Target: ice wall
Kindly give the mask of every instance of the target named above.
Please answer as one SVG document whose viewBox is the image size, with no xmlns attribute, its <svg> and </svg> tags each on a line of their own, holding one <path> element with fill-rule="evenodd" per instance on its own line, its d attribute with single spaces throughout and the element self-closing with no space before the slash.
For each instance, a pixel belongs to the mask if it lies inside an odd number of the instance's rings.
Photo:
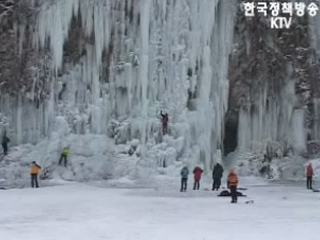
<svg viewBox="0 0 320 240">
<path fill-rule="evenodd" d="M 313 120 L 313 129 L 312 133 L 313 137 L 314 140 L 319 141 L 320 139 L 320 117 L 319 119 L 320 113 L 320 100 L 319 98 L 315 98 L 314 101 L 314 114 L 315 118 Z"/>
<path fill-rule="evenodd" d="M 309 19 L 309 27 L 310 43 L 312 47 L 314 50 L 313 55 L 313 59 L 312 64 L 319 64 L 320 62 L 320 30 L 319 26 L 320 18 L 320 14 L 315 15 L 317 16 L 311 17 Z M 319 116 L 320 112 L 320 101 L 319 97 L 320 97 L 317 91 L 319 89 L 314 89 L 315 93 L 314 92 L 313 107 L 314 114 L 313 125 L 313 131 L 311 132 L 313 140 L 320 141 L 320 120 Z M 319 5 L 320 1 L 319 0 L 315 1 L 313 1 Z M 318 78 L 313 80 L 318 81 Z"/>
<path fill-rule="evenodd" d="M 310 43 L 313 48 L 314 49 L 316 54 L 315 57 L 320 55 L 320 30 L 319 26 L 320 16 L 319 14 L 316 14 L 316 15 L 312 17 L 310 15 L 309 20 L 309 27 Z M 316 3 L 319 7 L 320 2 L 319 0 L 316 0 L 312 2 Z M 315 59 L 316 62 L 320 61 L 318 60 L 320 59 Z"/>
<path fill-rule="evenodd" d="M 282 85 L 279 95 L 274 98 L 268 98 L 267 93 L 268 86 L 262 86 L 258 94 L 257 101 L 252 105 L 248 107 L 242 107 L 239 114 L 238 133 L 238 149 L 243 151 L 248 150 L 252 150 L 265 153 L 266 149 L 276 142 L 283 144 L 284 147 L 291 146 L 295 149 L 295 153 L 300 153 L 306 149 L 307 129 L 305 121 L 306 115 L 306 108 L 299 107 L 299 102 L 295 92 L 295 82 L 290 79 L 290 73 L 287 73 L 288 79 L 286 79 Z"/>
<path fill-rule="evenodd" d="M 29 3 L 40 10 L 34 17 L 35 25 L 31 27 L 33 45 L 36 50 L 48 49 L 51 57 L 50 67 L 53 73 L 50 83 L 50 92 L 46 100 L 37 108 L 27 100 L 23 93 L 13 101 L 2 97 L 3 112 L 10 120 L 9 128 L 13 141 L 17 144 L 37 142 L 46 137 L 50 137 L 55 130 L 57 118 L 63 117 L 68 123 L 68 128 L 59 136 L 63 138 L 70 134 L 107 134 L 113 121 L 122 124 L 120 142 L 125 143 L 135 139 L 140 139 L 142 154 L 147 154 L 147 150 L 162 141 L 176 150 L 175 154 L 181 159 L 200 160 L 209 168 L 214 150 L 222 147 L 224 116 L 226 110 L 228 86 L 227 78 L 228 58 L 232 42 L 234 15 L 236 8 L 236 1 L 214 0 L 89 0 L 43 0 L 33 1 Z M 70 40 L 71 22 L 75 19 L 81 20 L 81 36 L 76 44 L 82 45 L 80 52 L 85 52 L 78 61 L 67 62 L 64 55 L 64 44 Z M 170 138 L 162 138 L 159 111 L 168 112 L 170 121 L 169 126 Z M 194 105 L 191 109 L 187 107 L 190 102 Z"/>
</svg>

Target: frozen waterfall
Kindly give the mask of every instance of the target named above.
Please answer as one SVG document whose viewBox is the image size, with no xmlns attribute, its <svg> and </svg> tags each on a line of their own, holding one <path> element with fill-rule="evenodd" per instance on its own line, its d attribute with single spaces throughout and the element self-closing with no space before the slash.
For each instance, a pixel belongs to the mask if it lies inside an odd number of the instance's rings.
<svg viewBox="0 0 320 240">
<path fill-rule="evenodd" d="M 5 94 L 1 96 L 1 109 L 2 123 L 8 130 L 15 144 L 37 143 L 46 138 L 56 137 L 64 143 L 70 134 L 80 135 L 92 134 L 107 135 L 118 144 L 128 144 L 137 138 L 141 144 L 141 153 L 144 158 L 157 161 L 168 153 L 172 158 L 168 163 L 177 160 L 192 162 L 202 162 L 208 169 L 212 161 L 212 156 L 216 149 L 222 147 L 224 120 L 228 95 L 228 82 L 227 78 L 228 60 L 233 38 L 234 17 L 237 6 L 236 1 L 212 0 L 91 0 L 29 0 L 30 4 L 39 11 L 33 17 L 33 25 L 28 26 L 32 39 L 34 49 L 49 56 L 48 65 L 50 69 L 49 82 L 49 89 L 46 99 L 37 106 L 32 101 L 34 93 L 22 90 L 17 99 Z M 161 110 L 169 114 L 169 136 L 162 136 L 159 114 Z M 25 31 L 26 26 L 19 26 L 16 31 Z M 67 56 L 67 46 L 74 50 Z M 33 81 L 40 81 L 36 74 Z"/>
</svg>

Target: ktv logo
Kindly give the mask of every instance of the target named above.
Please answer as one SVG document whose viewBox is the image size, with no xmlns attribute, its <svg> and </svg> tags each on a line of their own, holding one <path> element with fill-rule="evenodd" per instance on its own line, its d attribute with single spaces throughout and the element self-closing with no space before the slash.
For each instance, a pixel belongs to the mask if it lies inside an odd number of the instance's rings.
<svg viewBox="0 0 320 240">
<path fill-rule="evenodd" d="M 294 2 L 296 3 L 290 2 L 242 2 L 242 8 L 246 17 L 254 17 L 256 13 L 263 14 L 264 16 L 268 16 L 268 14 L 271 14 L 270 21 L 270 27 L 273 29 L 282 29 L 284 28 L 289 29 L 292 23 L 292 18 L 294 14 L 299 17 L 303 17 L 308 11 L 309 16 L 314 17 L 316 16 L 319 9 L 318 5 L 313 2 L 307 5 L 305 2 Z"/>
</svg>

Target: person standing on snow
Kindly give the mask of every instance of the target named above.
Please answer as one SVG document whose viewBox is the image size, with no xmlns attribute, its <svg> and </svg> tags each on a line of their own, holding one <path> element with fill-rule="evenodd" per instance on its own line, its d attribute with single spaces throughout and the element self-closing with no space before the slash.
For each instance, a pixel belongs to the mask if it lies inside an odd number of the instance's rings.
<svg viewBox="0 0 320 240">
<path fill-rule="evenodd" d="M 218 191 L 220 187 L 221 183 L 221 179 L 223 175 L 223 171 L 224 171 L 222 166 L 218 161 L 214 167 L 212 174 L 213 181 L 212 190 L 212 191 L 216 190 Z"/>
<path fill-rule="evenodd" d="M 2 140 L 2 144 L 1 142 L 2 146 L 4 155 L 7 155 L 8 149 L 8 144 L 10 141 L 10 140 L 6 135 L 6 133 L 5 133 Z"/>
<path fill-rule="evenodd" d="M 231 196 L 232 200 L 231 203 L 237 203 L 237 191 L 238 179 L 237 175 L 234 170 L 232 167 L 229 172 L 227 183 L 229 189 L 230 187 Z"/>
<path fill-rule="evenodd" d="M 313 171 L 313 168 L 311 164 L 310 162 L 306 169 L 307 183 L 307 189 L 313 189 L 312 187 L 313 173 L 314 175 Z"/>
<path fill-rule="evenodd" d="M 39 170 L 42 168 L 35 162 L 37 161 L 33 161 L 30 167 L 31 181 L 31 186 L 33 189 L 35 185 L 37 189 L 38 187 L 39 189 L 38 178 Z"/>
<path fill-rule="evenodd" d="M 189 170 L 187 166 L 184 166 L 182 169 L 180 175 L 181 173 L 181 190 L 179 191 L 183 192 L 183 191 L 185 192 L 187 188 L 187 184 L 188 178 Z"/>
<path fill-rule="evenodd" d="M 62 151 L 61 156 L 59 161 L 59 165 L 63 164 L 62 163 L 62 160 L 64 160 L 64 165 L 66 168 L 67 164 L 67 158 L 69 154 L 70 150 L 70 149 L 69 145 L 68 147 L 64 147 Z"/>
<path fill-rule="evenodd" d="M 194 185 L 193 190 L 197 190 L 195 189 L 199 190 L 200 186 L 201 174 L 202 176 L 203 170 L 198 166 L 196 166 L 193 171 L 194 177 Z"/>
<path fill-rule="evenodd" d="M 160 114 L 162 118 L 162 125 L 163 135 L 169 134 L 168 133 L 168 123 L 169 119 L 168 117 L 168 113 L 164 114 L 163 114 L 161 110 Z"/>
</svg>

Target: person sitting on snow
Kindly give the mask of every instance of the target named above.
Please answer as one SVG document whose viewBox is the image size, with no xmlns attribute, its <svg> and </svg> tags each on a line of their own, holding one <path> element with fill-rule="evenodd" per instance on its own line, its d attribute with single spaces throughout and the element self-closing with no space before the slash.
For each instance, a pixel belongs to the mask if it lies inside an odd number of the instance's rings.
<svg viewBox="0 0 320 240">
<path fill-rule="evenodd" d="M 314 172 L 313 174 L 313 168 L 311 164 L 310 162 L 306 169 L 307 183 L 307 189 L 313 189 L 312 184 L 313 176 Z"/>
<path fill-rule="evenodd" d="M 38 178 L 39 170 L 42 168 L 35 162 L 37 161 L 33 161 L 30 167 L 31 181 L 31 186 L 33 189 L 35 185 L 37 189 L 38 187 L 39 189 Z"/>
<path fill-rule="evenodd" d="M 183 192 L 183 191 L 185 192 L 187 188 L 187 184 L 189 171 L 188 167 L 185 165 L 182 169 L 180 173 L 181 175 L 181 190 L 179 191 Z"/>
<path fill-rule="evenodd" d="M 68 147 L 64 147 L 62 151 L 61 156 L 59 161 L 59 165 L 63 164 L 62 163 L 62 160 L 64 160 L 64 165 L 66 168 L 67 164 L 67 158 L 69 154 L 70 150 L 70 149 L 69 145 Z"/>
<path fill-rule="evenodd" d="M 199 190 L 200 186 L 201 174 L 202 176 L 203 170 L 198 166 L 196 166 L 193 171 L 194 177 L 194 185 L 193 190 L 197 190 L 195 189 Z"/>
<path fill-rule="evenodd" d="M 229 189 L 230 187 L 231 196 L 232 200 L 231 203 L 237 203 L 237 191 L 238 179 L 237 175 L 232 167 L 231 169 L 230 167 L 229 176 L 228 174 L 227 185 Z"/>
</svg>

